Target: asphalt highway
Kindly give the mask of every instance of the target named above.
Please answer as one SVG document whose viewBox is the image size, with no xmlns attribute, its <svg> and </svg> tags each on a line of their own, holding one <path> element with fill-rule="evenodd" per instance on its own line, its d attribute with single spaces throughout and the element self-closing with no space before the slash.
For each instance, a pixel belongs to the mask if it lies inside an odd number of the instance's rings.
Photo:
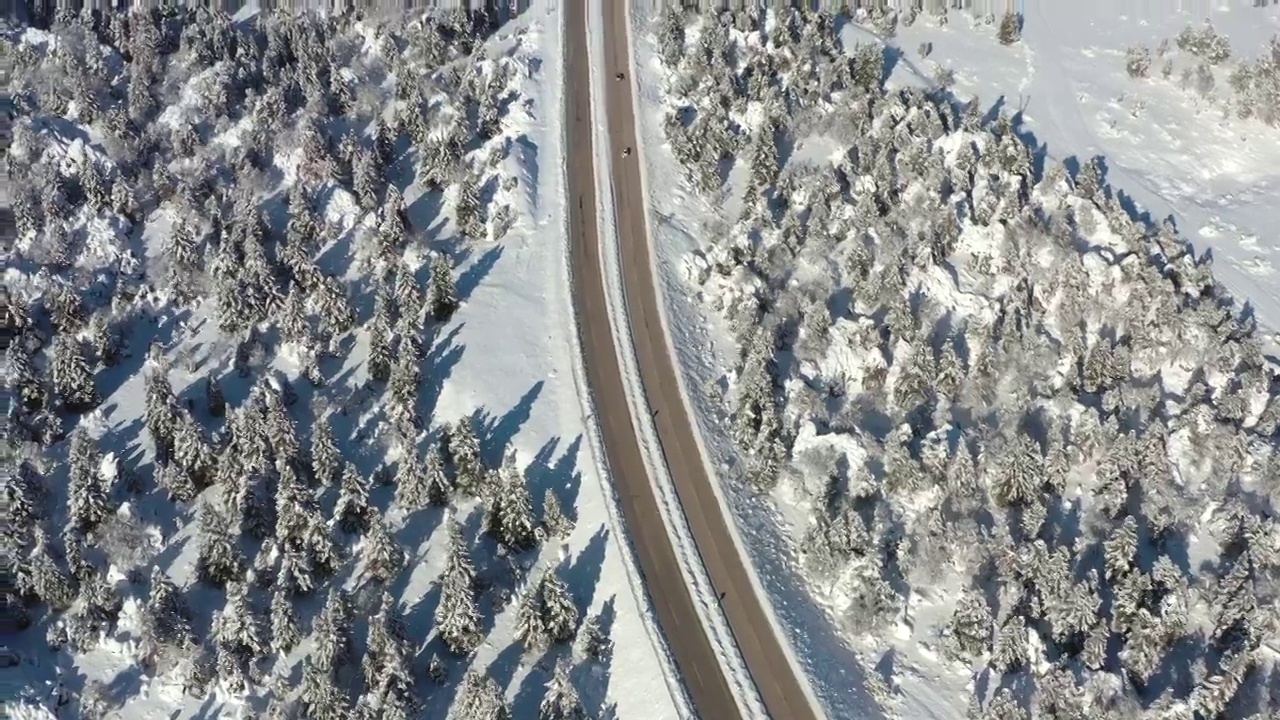
<svg viewBox="0 0 1280 720">
<path fill-rule="evenodd" d="M 596 209 L 594 164 L 597 152 L 614 152 L 612 186 L 621 256 L 625 301 L 647 405 L 654 420 L 663 455 L 698 550 L 725 613 L 735 641 L 770 716 L 778 720 L 816 720 L 815 713 L 773 627 L 738 552 L 704 464 L 681 392 L 659 309 L 660 299 L 652 267 L 636 138 L 636 119 L 632 88 L 626 5 L 620 0 L 600 0 L 604 12 L 606 93 L 604 115 L 614 147 L 597 148 L 593 145 L 587 15 L 590 0 L 568 0 L 567 9 L 566 93 L 569 197 L 573 287 L 587 374 L 613 482 L 617 485 L 622 510 L 658 620 L 698 716 L 711 720 L 743 717 L 713 645 L 701 623 L 691 590 L 685 583 L 647 471 L 625 391 L 608 313 Z M 624 158 L 625 146 L 634 150 Z"/>
</svg>

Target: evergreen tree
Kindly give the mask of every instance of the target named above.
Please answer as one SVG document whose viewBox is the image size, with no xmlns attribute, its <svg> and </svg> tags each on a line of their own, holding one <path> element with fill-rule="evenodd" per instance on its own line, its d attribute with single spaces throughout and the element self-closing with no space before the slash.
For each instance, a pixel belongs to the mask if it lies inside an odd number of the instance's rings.
<svg viewBox="0 0 1280 720">
<path fill-rule="evenodd" d="M 73 336 L 60 336 L 53 345 L 50 372 L 53 391 L 67 410 L 73 412 L 85 412 L 95 407 L 102 401 L 95 385 L 94 376 L 87 359 L 83 344 Z"/>
<path fill-rule="evenodd" d="M 398 431 L 405 437 L 412 437 L 412 432 L 421 425 L 416 409 L 418 397 L 418 390 L 421 380 L 418 360 L 412 352 L 406 352 L 402 350 L 395 364 L 388 386 L 389 402 L 388 414 Z"/>
<path fill-rule="evenodd" d="M 353 644 L 351 629 L 351 609 L 344 591 L 336 586 L 330 589 L 325 605 L 316 621 L 313 634 L 314 648 L 312 656 L 317 667 L 324 671 L 335 671 L 345 666 L 351 659 Z"/>
<path fill-rule="evenodd" d="M 604 629 L 602 617 L 598 614 L 592 614 L 587 617 L 580 631 L 579 638 L 579 647 L 583 656 L 594 661 L 607 664 L 611 656 L 613 644 Z"/>
<path fill-rule="evenodd" d="M 531 499 L 525 477 L 515 466 L 514 453 L 507 453 L 500 476 L 500 485 L 492 495 L 484 500 L 489 508 L 487 515 L 487 530 L 506 548 L 513 553 L 519 553 L 532 547 L 537 542 L 537 537 Z"/>
<path fill-rule="evenodd" d="M 290 597 L 290 585 L 292 581 L 287 577 L 275 585 L 272 595 L 270 609 L 271 633 L 271 649 L 282 657 L 297 646 L 302 637 L 302 633 L 295 604 Z"/>
<path fill-rule="evenodd" d="M 351 533 L 363 532 L 368 526 L 371 513 L 368 501 L 369 485 L 352 463 L 347 463 L 342 476 L 339 496 L 334 509 L 334 517 L 344 532 Z"/>
<path fill-rule="evenodd" d="M 389 583 L 398 575 L 405 561 L 404 553 L 380 516 L 374 516 L 364 540 L 364 564 L 367 572 L 382 583 Z"/>
<path fill-rule="evenodd" d="M 543 511 L 543 526 L 551 536 L 562 540 L 567 539 L 575 527 L 575 523 L 565 515 L 558 497 L 552 488 L 548 488 L 544 496 Z"/>
<path fill-rule="evenodd" d="M 410 447 L 405 449 L 405 453 L 399 463 L 396 485 L 396 503 L 406 510 L 411 512 L 423 509 L 427 506 L 428 494 L 427 476 L 422 463 L 414 448 Z"/>
<path fill-rule="evenodd" d="M 367 370 L 370 378 L 378 382 L 387 382 L 391 378 L 393 358 L 391 343 L 392 326 L 390 316 L 390 310 L 384 302 L 378 302 L 375 306 L 375 312 L 369 332 Z"/>
<path fill-rule="evenodd" d="M 455 209 L 455 222 L 461 236 L 467 240 L 477 242 L 484 239 L 484 225 L 480 218 L 481 207 L 478 192 L 479 190 L 477 180 L 471 173 L 467 173 L 458 181 Z"/>
<path fill-rule="evenodd" d="M 156 486 L 163 490 L 168 495 L 170 500 L 188 505 L 200 495 L 200 488 L 196 487 L 196 480 L 191 479 L 191 473 L 174 462 L 164 462 L 156 467 Z"/>
<path fill-rule="evenodd" d="M 226 412 L 226 402 L 218 380 L 210 374 L 205 377 L 205 389 L 206 405 L 211 416 L 217 418 L 224 417 Z"/>
<path fill-rule="evenodd" d="M 168 577 L 158 568 L 153 568 L 151 577 L 150 590 L 144 611 L 143 632 L 144 640 L 147 644 L 182 648 L 195 644 L 195 637 L 191 627 L 190 613 L 181 592 Z"/>
<path fill-rule="evenodd" d="M 267 649 L 267 644 L 264 640 L 262 624 L 257 612 L 250 603 L 247 584 L 240 582 L 230 582 L 227 586 L 227 594 L 226 603 L 214 628 L 216 640 L 219 647 L 242 659 L 246 665 Z"/>
<path fill-rule="evenodd" d="M 1021 668 L 1028 661 L 1028 653 L 1026 639 L 1027 630 L 1023 616 L 1018 614 L 1012 614 L 1004 623 L 997 634 L 993 651 L 991 663 L 993 667 L 1001 672 L 1013 672 Z"/>
<path fill-rule="evenodd" d="M 450 429 L 447 436 L 447 452 L 455 469 L 455 488 L 465 496 L 475 497 L 483 482 L 486 470 L 481 457 L 479 442 L 470 417 L 459 418 Z"/>
<path fill-rule="evenodd" d="M 553 677 L 546 687 L 546 692 L 540 704 L 539 711 L 539 720 L 586 720 L 587 714 L 583 706 L 577 690 L 569 674 L 569 665 L 566 658 L 561 657 L 557 663 Z"/>
<path fill-rule="evenodd" d="M 517 611 L 515 633 L 515 637 L 529 652 L 541 652 L 549 646 L 551 640 L 545 621 L 542 594 L 542 582 L 528 586 L 522 595 Z"/>
<path fill-rule="evenodd" d="M 27 594 L 43 601 L 53 610 L 60 611 L 69 608 L 75 600 L 75 590 L 71 580 L 55 561 L 50 549 L 47 535 L 41 527 L 37 526 L 33 532 L 32 546 L 28 558 L 28 573 L 26 581 L 20 578 L 20 586 Z"/>
<path fill-rule="evenodd" d="M 24 334 L 10 340 L 5 356 L 6 365 L 5 380 L 5 387 L 18 396 L 23 407 L 30 411 L 38 410 L 44 405 L 45 391 L 40 375 L 37 371 Z"/>
<path fill-rule="evenodd" d="M 459 306 L 458 293 L 452 269 L 447 258 L 443 254 L 437 253 L 432 257 L 430 273 L 430 281 L 426 301 L 426 307 L 429 314 L 438 322 L 447 322 Z"/>
<path fill-rule="evenodd" d="M 301 698 L 308 720 L 347 720 L 350 704 L 348 696 L 338 686 L 332 670 L 323 666 L 309 657 L 303 662 Z"/>
<path fill-rule="evenodd" d="M 551 641 L 561 643 L 569 641 L 574 635 L 577 628 L 578 611 L 567 586 L 555 570 L 549 570 L 543 575 L 540 585 L 546 630 Z"/>
<path fill-rule="evenodd" d="M 991 644 L 992 622 L 988 605 L 980 592 L 970 589 L 964 593 L 956 607 L 949 626 L 949 633 L 957 653 L 962 659 L 971 660 L 980 657 L 987 652 Z"/>
<path fill-rule="evenodd" d="M 331 487 L 339 480 L 339 473 L 343 466 L 343 461 L 333 433 L 331 419 L 328 415 L 318 421 L 312 433 L 312 442 L 310 452 L 310 461 L 312 474 L 316 482 L 322 487 Z"/>
<path fill-rule="evenodd" d="M 145 404 L 144 424 L 154 443 L 158 457 L 167 459 L 172 455 L 176 417 L 177 402 L 167 375 L 167 367 L 162 365 L 147 376 L 145 384 L 146 397 Z"/>
<path fill-rule="evenodd" d="M 480 640 L 480 618 L 476 599 L 475 582 L 475 570 L 467 548 L 463 542 L 460 526 L 455 522 L 450 522 L 449 531 L 450 542 L 448 563 L 440 579 L 441 595 L 435 614 L 435 629 L 448 648 L 457 655 L 466 655 L 476 648 Z"/>
<path fill-rule="evenodd" d="M 431 447 L 427 453 L 425 467 L 426 500 L 432 505 L 439 507 L 445 506 L 448 502 L 453 490 L 450 480 L 446 472 L 440 453 L 437 448 Z"/>
<path fill-rule="evenodd" d="M 220 587 L 240 578 L 244 570 L 244 559 L 238 546 L 238 537 L 239 523 L 234 522 L 216 502 L 208 501 L 201 506 L 199 516 L 197 573 L 202 581 Z"/>
<path fill-rule="evenodd" d="M 102 457 L 96 441 L 80 425 L 72 434 L 69 455 L 68 507 L 69 518 L 73 526 L 84 532 L 97 527 L 110 511 L 109 495 L 100 473 Z"/>
<path fill-rule="evenodd" d="M 459 696 L 453 707 L 454 716 L 468 720 L 511 720 L 511 712 L 497 683 L 487 674 L 470 671 L 463 679 L 459 692 Z"/>
</svg>

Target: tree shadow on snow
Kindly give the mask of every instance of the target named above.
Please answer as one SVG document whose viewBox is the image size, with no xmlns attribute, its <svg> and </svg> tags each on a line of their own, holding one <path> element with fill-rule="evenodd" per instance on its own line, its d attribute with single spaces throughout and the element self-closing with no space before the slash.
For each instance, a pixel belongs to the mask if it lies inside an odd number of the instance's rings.
<svg viewBox="0 0 1280 720">
<path fill-rule="evenodd" d="M 522 396 L 515 406 L 500 418 L 493 418 L 484 409 L 480 410 L 476 419 L 476 433 L 480 442 L 482 458 L 489 467 L 499 467 L 503 459 L 503 454 L 517 433 L 530 419 L 532 409 L 546 382 L 539 380 Z"/>
<path fill-rule="evenodd" d="M 541 504 L 548 489 L 552 489 L 566 512 L 576 518 L 575 508 L 581 483 L 581 475 L 576 466 L 577 458 L 583 437 L 578 436 L 552 465 L 551 460 L 561 439 L 555 437 L 543 445 L 524 471 L 539 517 L 543 517 L 544 509 Z"/>
</svg>

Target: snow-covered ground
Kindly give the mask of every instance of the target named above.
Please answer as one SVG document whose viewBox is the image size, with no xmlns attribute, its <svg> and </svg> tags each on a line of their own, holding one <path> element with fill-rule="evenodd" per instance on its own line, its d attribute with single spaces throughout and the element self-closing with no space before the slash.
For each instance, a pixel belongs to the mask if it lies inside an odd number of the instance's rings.
<svg viewBox="0 0 1280 720">
<path fill-rule="evenodd" d="M 463 305 L 427 351 L 432 365 L 426 368 L 435 426 L 477 412 L 491 463 L 509 443 L 537 498 L 553 487 L 577 524 L 565 542 L 549 542 L 526 559 L 539 568 L 559 566 L 582 616 L 602 612 L 615 646 L 608 665 L 574 670 L 586 705 L 593 715 L 671 720 L 685 716 L 682 693 L 658 638 L 602 467 L 581 384 L 567 273 L 567 218 L 564 193 L 562 12 L 556 0 L 539 0 L 488 41 L 488 58 L 501 58 L 519 71 L 517 93 L 501 135 L 475 154 L 480 161 L 493 151 L 504 157 L 494 170 L 498 178 L 515 177 L 518 184 L 497 190 L 493 204 L 510 203 L 516 223 L 500 241 L 479 243 L 460 252 L 457 270 Z M 123 718 L 191 717 L 234 712 L 236 701 L 189 699 L 162 678 L 147 678 L 137 668 L 128 643 L 135 632 L 128 605 L 118 633 L 98 648 L 80 656 L 46 651 L 40 624 L 20 638 L 23 684 L 35 689 L 58 678 L 73 693 L 95 679 L 107 684 Z M 427 641 L 436 596 L 433 588 L 444 565 L 448 545 L 442 513 L 434 509 L 406 518 L 393 508 L 387 516 L 410 560 L 396 587 L 415 647 Z M 305 390 L 298 366 L 281 356 L 272 367 L 299 386 L 303 407 L 343 409 L 338 437 L 353 439 L 343 451 L 367 473 L 385 461 L 376 408 L 349 403 L 364 380 L 364 333 L 323 390 Z M 513 637 L 515 603 L 499 613 L 478 653 L 462 663 L 496 678 L 518 718 L 533 716 L 551 668 L 529 663 Z M 175 392 L 183 396 L 207 372 L 221 373 L 229 363 L 228 347 L 200 310 L 181 321 L 161 308 L 157 313 Z M 83 420 L 122 454 L 141 452 L 142 373 L 121 376 L 97 413 Z M 180 587 L 194 581 L 195 545 L 183 520 L 149 515 L 166 509 L 149 499 L 141 509 L 143 524 L 179 528 L 149 551 Z M 419 248 L 454 232 L 441 207 L 433 217 L 416 182 L 403 193 Z M 336 190 L 324 209 L 325 216 L 347 230 L 367 222 L 347 192 Z M 444 718 L 450 711 L 450 696 L 422 681 L 428 717 Z M 473 531 L 480 518 L 475 507 L 463 506 L 461 519 Z M 9 266 L 4 279 L 12 288 L 26 283 L 18 267 Z M 260 717 L 264 706 L 255 703 L 241 712 Z M 354 585 L 356 574 L 347 568 L 337 577 Z M 346 280 L 359 283 L 359 271 L 351 264 Z M 375 489 L 374 502 L 383 505 L 387 491 Z M 466 668 L 453 666 L 451 688 Z M 150 461 L 140 454 L 131 460 L 145 467 Z M 93 146 L 70 144 L 73 154 Z M 146 346 L 131 348 L 140 358 Z"/>
</svg>

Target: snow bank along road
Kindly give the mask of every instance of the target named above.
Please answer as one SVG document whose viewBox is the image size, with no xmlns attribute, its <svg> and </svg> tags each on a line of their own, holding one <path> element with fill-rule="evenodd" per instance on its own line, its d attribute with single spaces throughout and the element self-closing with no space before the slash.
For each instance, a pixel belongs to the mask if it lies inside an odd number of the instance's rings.
<svg viewBox="0 0 1280 720">
<path fill-rule="evenodd" d="M 691 590 L 685 585 L 676 553 L 662 519 L 655 490 L 648 478 L 638 437 L 631 417 L 608 314 L 596 212 L 586 15 L 588 0 L 567 2 L 567 59 L 568 179 L 574 289 L 587 371 L 612 477 L 618 486 L 621 505 L 659 621 L 699 716 L 716 720 L 740 717 L 739 708 L 705 629 L 701 625 Z M 662 451 L 696 543 L 745 662 L 771 716 L 780 720 L 804 720 L 817 717 L 749 578 L 701 458 L 663 330 L 650 258 L 638 159 L 633 157 L 613 163 L 613 180 L 626 305 L 648 408 L 652 409 Z M 635 114 L 630 82 L 608 82 L 604 112 L 615 147 L 601 149 L 608 152 L 636 146 Z M 626 14 L 622 2 L 603 1 L 606 55 L 604 71 L 609 77 L 630 71 Z"/>
</svg>

